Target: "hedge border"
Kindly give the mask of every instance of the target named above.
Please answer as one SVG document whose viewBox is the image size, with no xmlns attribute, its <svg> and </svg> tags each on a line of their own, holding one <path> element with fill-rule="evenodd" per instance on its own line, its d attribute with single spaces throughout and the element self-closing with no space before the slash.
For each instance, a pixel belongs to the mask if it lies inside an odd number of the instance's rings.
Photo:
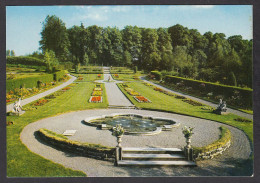
<svg viewBox="0 0 260 183">
<path fill-rule="evenodd" d="M 88 157 L 100 160 L 111 161 L 113 162 L 115 158 L 115 148 L 104 146 L 99 144 L 83 143 L 76 141 L 70 140 L 68 139 L 64 136 L 43 128 L 42 128 L 37 131 L 37 135 L 43 140 L 48 143 L 54 146 L 54 147 L 58 147 L 59 149 L 68 151 Z"/>
<path fill-rule="evenodd" d="M 37 87 L 37 82 L 40 81 L 43 83 L 49 83 L 54 81 L 55 80 L 57 81 L 63 77 L 69 71 L 63 70 L 61 71 L 59 71 L 52 74 L 45 74 L 41 76 L 30 77 L 14 79 L 12 80 L 7 80 L 6 83 L 6 92 L 8 92 L 15 89 L 16 88 L 23 88 L 21 87 L 30 88 Z"/>
</svg>

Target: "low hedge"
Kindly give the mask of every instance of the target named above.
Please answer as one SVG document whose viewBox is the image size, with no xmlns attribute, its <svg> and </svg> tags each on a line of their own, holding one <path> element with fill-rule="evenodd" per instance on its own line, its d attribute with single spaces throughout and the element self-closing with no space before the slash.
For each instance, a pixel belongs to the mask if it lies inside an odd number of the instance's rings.
<svg viewBox="0 0 260 183">
<path fill-rule="evenodd" d="M 230 144 L 231 138 L 231 133 L 229 129 L 223 126 L 220 127 L 221 133 L 220 138 L 211 144 L 203 147 L 193 147 L 195 157 L 198 157 L 199 154 L 210 152 L 214 151 L 220 148 L 225 147 L 229 142 Z"/>
<path fill-rule="evenodd" d="M 55 81 L 53 80 L 58 80 L 64 76 L 67 72 L 68 71 L 62 70 L 64 71 L 59 71 L 53 74 L 45 74 L 40 76 L 30 77 L 15 79 L 11 80 L 7 80 L 6 83 L 6 92 L 8 92 L 15 89 L 16 88 L 23 88 L 21 87 L 30 88 L 37 87 L 37 82 L 40 81 L 43 83 L 49 83 Z"/>
<path fill-rule="evenodd" d="M 53 80 L 58 81 L 59 81 L 59 79 L 63 78 L 64 75 L 68 73 L 68 71 L 66 70 L 63 70 L 59 71 L 53 74 Z"/>
<path fill-rule="evenodd" d="M 34 66 L 46 66 L 46 63 L 42 60 L 34 57 L 26 56 L 21 56 L 15 57 L 11 56 L 13 57 L 7 57 L 6 61 L 8 65 L 9 64 L 18 64 Z"/>
<path fill-rule="evenodd" d="M 253 90 L 249 88 L 242 88 L 234 86 L 230 86 L 221 84 L 208 82 L 190 79 L 175 76 L 171 76 L 167 75 L 165 78 L 165 82 L 168 83 L 172 83 L 176 85 L 178 83 L 186 87 L 191 87 L 192 90 L 194 90 L 205 93 L 205 94 L 213 92 L 215 97 L 219 95 L 223 96 L 225 100 L 229 98 L 231 98 L 236 94 L 234 93 L 239 93 L 239 98 L 237 99 L 240 103 L 246 107 L 251 107 L 252 109 L 253 101 Z"/>
<path fill-rule="evenodd" d="M 60 134 L 57 134 L 53 132 L 43 128 L 37 131 L 39 137 L 55 146 L 60 148 L 63 150 L 67 150 L 72 151 L 75 153 L 80 154 L 84 156 L 105 160 L 114 160 L 115 156 L 115 148 L 104 146 L 99 144 L 83 143 L 77 141 L 69 140 L 67 137 Z"/>
</svg>

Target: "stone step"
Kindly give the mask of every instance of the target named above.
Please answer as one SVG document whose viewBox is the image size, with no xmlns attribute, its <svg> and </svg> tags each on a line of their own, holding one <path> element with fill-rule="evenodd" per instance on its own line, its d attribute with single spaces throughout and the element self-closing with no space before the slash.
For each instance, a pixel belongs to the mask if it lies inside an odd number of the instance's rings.
<svg viewBox="0 0 260 183">
<path fill-rule="evenodd" d="M 122 159 L 125 160 L 148 160 L 153 161 L 164 160 L 171 161 L 175 160 L 176 161 L 184 160 L 187 158 L 184 155 L 180 154 L 123 154 Z"/>
<path fill-rule="evenodd" d="M 196 163 L 192 161 L 139 161 L 123 160 L 119 160 L 118 162 L 118 166 L 196 166 Z"/>
<path fill-rule="evenodd" d="M 135 109 L 135 106 L 121 106 L 113 105 L 109 105 L 108 108 L 113 109 Z"/>
<path fill-rule="evenodd" d="M 181 149 L 177 148 L 148 148 L 150 147 L 146 148 L 129 147 L 126 147 L 122 148 L 123 153 L 127 153 L 142 154 L 167 154 L 165 153 L 170 154 L 183 154 L 183 151 Z"/>
</svg>

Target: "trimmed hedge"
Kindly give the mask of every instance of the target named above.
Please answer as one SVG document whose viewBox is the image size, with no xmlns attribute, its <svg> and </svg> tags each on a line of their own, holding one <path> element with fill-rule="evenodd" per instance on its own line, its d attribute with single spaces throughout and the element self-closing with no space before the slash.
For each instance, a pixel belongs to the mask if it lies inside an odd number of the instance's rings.
<svg viewBox="0 0 260 183">
<path fill-rule="evenodd" d="M 37 82 L 40 81 L 43 83 L 48 83 L 52 82 L 57 79 L 58 80 L 64 76 L 67 72 L 68 71 L 62 70 L 64 71 L 59 71 L 53 74 L 45 74 L 41 76 L 31 77 L 17 79 L 9 80 L 6 81 L 6 92 L 10 92 L 8 91 L 13 90 L 16 88 L 30 88 L 37 87 Z"/>
<path fill-rule="evenodd" d="M 9 92 L 10 90 L 14 90 L 16 88 L 30 88 L 37 87 L 37 82 L 40 81 L 44 83 L 49 83 L 53 81 L 53 74 L 45 74 L 45 75 L 33 77 L 22 78 L 18 79 L 8 80 L 6 82 L 6 91 Z"/>
<path fill-rule="evenodd" d="M 151 71 L 151 75 L 154 75 L 157 80 L 161 80 L 162 79 L 162 75 L 161 72 L 157 71 Z"/>
<path fill-rule="evenodd" d="M 6 61 L 8 65 L 9 64 L 18 64 L 34 66 L 46 66 L 46 63 L 40 59 L 34 57 L 24 56 L 21 56 L 17 57 L 7 57 Z"/>
<path fill-rule="evenodd" d="M 66 150 L 71 151 L 75 153 L 80 154 L 83 156 L 89 157 L 102 160 L 113 161 L 115 157 L 115 148 L 105 146 L 98 144 L 82 143 L 80 142 L 67 139 L 66 136 L 60 135 L 62 134 L 57 134 L 53 132 L 43 128 L 37 131 L 38 135 L 44 140 L 57 147 L 63 150 Z"/>
<path fill-rule="evenodd" d="M 215 97 L 216 96 L 221 95 L 223 96 L 225 100 L 234 96 L 234 93 L 239 92 L 240 99 L 236 99 L 242 102 L 240 103 L 246 107 L 252 107 L 253 100 L 252 99 L 253 94 L 253 90 L 249 88 L 242 88 L 234 86 L 230 86 L 221 84 L 214 83 L 202 81 L 190 79 L 175 76 L 171 76 L 167 75 L 165 78 L 165 82 L 175 84 L 180 83 L 186 87 L 190 87 L 193 89 L 191 90 L 196 90 L 200 92 L 209 93 L 213 92 Z"/>
<path fill-rule="evenodd" d="M 64 75 L 68 73 L 68 71 L 64 70 L 60 70 L 62 71 L 59 71 L 53 74 L 53 80 L 58 81 L 60 80 L 58 79 L 61 79 Z"/>
</svg>

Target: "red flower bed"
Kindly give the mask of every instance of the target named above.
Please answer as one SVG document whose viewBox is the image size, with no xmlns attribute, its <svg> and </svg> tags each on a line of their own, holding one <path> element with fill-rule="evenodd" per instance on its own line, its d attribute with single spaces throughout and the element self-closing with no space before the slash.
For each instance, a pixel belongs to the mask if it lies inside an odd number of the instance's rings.
<svg viewBox="0 0 260 183">
<path fill-rule="evenodd" d="M 41 106 L 48 102 L 49 101 L 45 99 L 42 99 L 38 100 L 35 104 L 34 102 L 34 106 Z"/>
<path fill-rule="evenodd" d="M 101 96 L 92 96 L 91 101 L 92 102 L 101 102 Z"/>
<path fill-rule="evenodd" d="M 66 91 L 72 88 L 70 88 L 70 87 L 66 87 L 61 90 Z"/>
<path fill-rule="evenodd" d="M 135 96 L 135 98 L 136 98 L 138 102 L 150 102 L 148 99 L 142 96 Z"/>
</svg>

